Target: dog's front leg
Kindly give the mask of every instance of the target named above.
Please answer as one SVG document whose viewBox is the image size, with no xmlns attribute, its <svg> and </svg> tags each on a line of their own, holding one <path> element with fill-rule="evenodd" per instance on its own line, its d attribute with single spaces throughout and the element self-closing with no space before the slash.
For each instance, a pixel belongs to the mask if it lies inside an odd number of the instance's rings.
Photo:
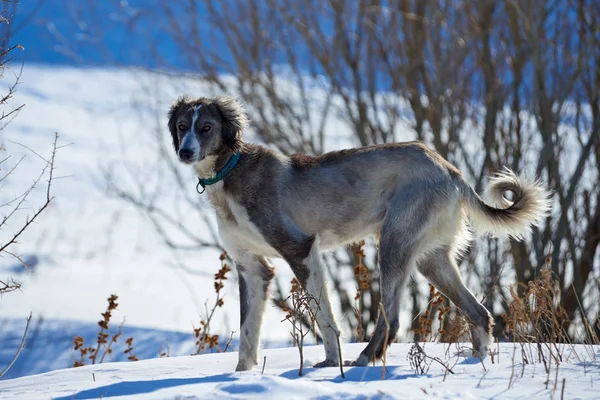
<svg viewBox="0 0 600 400">
<path fill-rule="evenodd" d="M 305 246 L 298 246 L 285 257 L 300 283 L 306 291 L 310 297 L 309 304 L 323 338 L 324 346 L 326 355 L 326 359 L 314 365 L 314 367 L 334 367 L 339 366 L 338 339 L 340 332 L 334 317 L 328 294 L 327 287 L 324 277 L 324 272 L 321 266 L 318 239 L 304 241 Z M 305 245 L 310 243 L 310 247 Z"/>
<path fill-rule="evenodd" d="M 239 357 L 236 371 L 245 371 L 253 368 L 258 362 L 258 351 L 260 336 L 260 331 L 267 298 L 268 286 L 274 275 L 273 269 L 266 258 L 252 255 L 247 253 L 240 253 L 234 256 L 239 279 L 240 321 L 240 334 Z"/>
</svg>

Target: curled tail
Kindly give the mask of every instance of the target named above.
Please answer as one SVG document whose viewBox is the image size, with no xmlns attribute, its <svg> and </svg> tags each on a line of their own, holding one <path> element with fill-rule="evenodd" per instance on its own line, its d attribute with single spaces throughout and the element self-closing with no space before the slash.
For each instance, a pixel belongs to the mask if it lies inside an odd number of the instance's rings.
<svg viewBox="0 0 600 400">
<path fill-rule="evenodd" d="M 483 195 L 485 202 L 465 181 L 462 189 L 466 207 L 472 226 L 476 232 L 485 233 L 490 233 L 497 237 L 512 237 L 520 240 L 529 229 L 550 213 L 551 205 L 551 192 L 539 181 L 532 182 L 517 176 L 510 169 L 506 168 L 503 172 L 491 177 Z M 512 201 L 505 198 L 504 193 L 508 191 L 513 193 Z"/>
</svg>

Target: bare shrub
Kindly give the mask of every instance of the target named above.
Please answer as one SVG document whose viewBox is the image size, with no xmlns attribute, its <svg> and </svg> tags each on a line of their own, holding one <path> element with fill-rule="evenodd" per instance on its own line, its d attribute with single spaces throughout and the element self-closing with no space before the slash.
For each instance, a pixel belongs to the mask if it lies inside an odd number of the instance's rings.
<svg viewBox="0 0 600 400">
<path fill-rule="evenodd" d="M 415 374 L 420 375 L 427 374 L 433 362 L 437 363 L 444 367 L 446 373 L 454 374 L 451 368 L 445 363 L 437 357 L 432 357 L 428 356 L 423 347 L 416 340 L 411 347 L 407 355 L 407 358 L 411 367 L 415 370 Z"/>
<path fill-rule="evenodd" d="M 303 376 L 304 352 L 304 339 L 312 330 L 307 328 L 304 322 L 306 319 L 310 321 L 310 325 L 314 331 L 316 319 L 310 304 L 311 301 L 316 301 L 300 284 L 295 277 L 291 282 L 291 288 L 290 295 L 285 299 L 281 301 L 281 308 L 286 314 L 284 321 L 288 321 L 291 325 L 292 330 L 290 333 L 293 341 L 293 345 L 297 347 L 299 352 L 299 376 Z M 288 301 L 291 301 L 291 307 L 288 307 Z"/>
<path fill-rule="evenodd" d="M 205 317 L 200 322 L 200 327 L 194 329 L 194 335 L 196 347 L 195 351 L 193 355 L 197 355 L 208 351 L 217 350 L 218 352 L 227 351 L 232 340 L 233 334 L 223 348 L 220 346 L 218 334 L 211 334 L 211 325 L 212 319 L 216 310 L 224 305 L 224 301 L 222 293 L 224 286 L 224 281 L 227 280 L 227 275 L 231 270 L 226 261 L 227 255 L 224 251 L 220 256 L 221 268 L 214 276 L 214 286 L 216 294 L 215 302 L 209 311 L 207 303 L 205 303 Z"/>
<path fill-rule="evenodd" d="M 364 251 L 365 241 L 362 241 L 353 246 L 353 252 L 357 261 L 356 265 L 354 267 L 354 275 L 357 282 L 357 291 L 354 298 L 355 302 L 354 311 L 356 315 L 357 324 L 356 327 L 356 341 L 361 342 L 365 340 L 365 330 L 363 326 L 363 308 L 364 304 L 362 300 L 363 292 L 371 287 L 368 268 L 364 264 L 365 255 Z"/>
<path fill-rule="evenodd" d="M 135 355 L 133 345 L 134 338 L 133 337 L 129 337 L 125 342 L 127 345 L 127 349 L 123 352 L 128 355 L 127 359 L 131 361 L 137 361 L 139 360 L 137 356 Z"/>
<path fill-rule="evenodd" d="M 8 256 L 15 259 L 27 269 L 26 264 L 13 248 L 47 208 L 53 199 L 51 192 L 57 147 L 58 134 L 55 134 L 51 149 L 51 154 L 49 158 L 44 158 L 35 151 L 24 146 L 30 152 L 43 160 L 44 164 L 39 175 L 23 193 L 11 193 L 14 197 L 0 205 L 3 216 L 0 222 L 0 230 L 8 229 L 9 223 L 15 223 L 16 229 L 6 240 L 0 243 L 0 257 Z M 20 80 L 22 67 L 15 74 L 10 66 L 15 50 L 23 50 L 21 44 L 12 44 L 11 31 L 12 23 L 17 4 L 8 0 L 1 0 L 0 5 L 0 81 L 5 81 L 8 72 L 13 72 L 13 80 L 4 87 L 6 91 L 0 95 L 0 105 L 2 109 L 0 116 L 0 133 L 3 134 L 6 128 L 24 106 L 24 104 L 14 107 L 9 106 L 9 101 L 13 98 Z M 45 192 L 45 199 L 29 214 L 22 219 L 18 219 L 31 194 L 41 183 L 44 178 L 46 179 Z M 6 168 L 12 160 L 10 154 L 5 156 L 6 150 L 0 142 L 0 184 L 16 172 L 24 158 L 24 156 L 11 166 Z M 27 319 L 20 346 L 12 359 L 6 367 L 0 371 L 0 377 L 6 374 L 16 361 L 25 346 L 28 330 L 32 316 L 31 313 Z M 21 283 L 10 277 L 6 279 L 0 279 L 0 297 L 14 291 L 21 289 Z"/>
<path fill-rule="evenodd" d="M 560 281 L 549 267 L 540 270 L 540 277 L 525 284 L 519 283 L 508 286 L 511 299 L 507 306 L 508 312 L 502 315 L 504 338 L 515 343 L 512 359 L 512 370 L 508 388 L 519 376 L 519 372 L 514 369 L 519 363 L 521 367 L 520 377 L 523 376 L 525 364 L 542 363 L 546 374 L 546 389 L 553 383 L 553 391 L 557 390 L 559 383 L 558 373 L 561 363 L 568 362 L 572 359 L 579 363 L 591 362 L 597 359 L 596 350 L 600 343 L 597 336 L 587 320 L 579 325 L 579 330 L 569 334 L 566 329 L 575 326 L 568 319 L 568 313 L 562 305 Z M 458 309 L 440 306 L 445 300 L 442 294 L 431 287 L 432 300 L 418 319 L 419 326 L 415 332 L 415 342 L 408 355 L 411 366 L 417 374 L 427 373 L 432 360 L 427 358 L 424 347 L 427 341 L 441 341 L 449 344 L 445 356 L 449 359 L 463 353 L 460 348 L 456 355 L 450 356 L 450 349 L 453 344 L 459 346 L 469 334 L 469 322 Z M 499 352 L 495 354 L 490 348 L 491 363 L 500 363 Z M 437 330 L 431 328 L 437 325 Z M 578 348 L 573 345 L 579 343 Z"/>
<path fill-rule="evenodd" d="M 82 336 L 76 336 L 73 340 L 74 350 L 78 352 L 78 360 L 74 361 L 73 368 L 89 364 L 99 364 L 104 362 L 106 357 L 114 354 L 114 347 L 123 335 L 124 322 L 113 332 L 110 325 L 114 310 L 118 308 L 118 296 L 113 294 L 107 299 L 108 303 L 105 311 L 101 313 L 102 319 L 96 324 L 100 327 L 94 344 L 86 345 L 85 340 Z M 195 342 L 195 350 L 193 356 L 211 351 L 224 352 L 228 351 L 233 339 L 233 331 L 227 341 L 222 343 L 218 334 L 211 334 L 211 323 L 217 309 L 224 305 L 223 291 L 224 283 L 231 269 L 226 262 L 227 257 L 226 253 L 222 253 L 219 258 L 222 266 L 214 276 L 214 285 L 216 296 L 214 304 L 208 309 L 208 299 L 205 305 L 206 316 L 200 321 L 200 327 L 194 328 L 193 335 Z M 139 361 L 138 357 L 134 351 L 134 337 L 128 337 L 123 343 L 127 346 L 123 352 L 129 361 Z M 168 346 L 166 351 L 160 349 L 158 353 L 159 357 L 169 357 Z"/>
<path fill-rule="evenodd" d="M 76 336 L 73 340 L 74 350 L 79 353 L 79 359 L 74 362 L 73 367 L 79 367 L 88 364 L 104 363 L 106 355 L 113 355 L 113 345 L 117 343 L 118 339 L 122 336 L 122 332 L 123 322 L 119 327 L 117 331 L 111 334 L 109 325 L 111 321 L 113 311 L 117 309 L 118 305 L 118 295 L 112 294 L 107 299 L 108 304 L 106 309 L 102 314 L 102 319 L 97 324 L 100 328 L 96 338 L 96 343 L 86 346 L 85 339 L 81 336 Z M 133 340 L 133 338 L 129 338 L 128 341 Z M 129 352 L 126 350 L 125 355 Z"/>
<path fill-rule="evenodd" d="M 569 334 L 566 329 L 572 325 L 568 313 L 563 306 L 560 299 L 561 293 L 560 282 L 550 268 L 543 268 L 539 278 L 528 283 L 525 288 L 523 284 L 518 284 L 510 286 L 511 301 L 509 305 L 509 313 L 502 315 L 505 322 L 505 330 L 510 339 L 520 344 L 521 358 L 523 363 L 543 362 L 548 374 L 552 363 L 558 367 L 559 362 L 567 361 L 567 357 L 576 357 L 579 362 L 584 362 L 586 358 L 590 360 L 596 360 L 596 355 L 592 347 L 600 345 L 600 341 L 588 321 L 584 320 L 576 332 Z M 574 350 L 573 343 L 584 344 L 585 354 Z M 523 290 L 516 290 L 520 286 Z M 566 355 L 567 349 L 571 351 Z"/>
</svg>

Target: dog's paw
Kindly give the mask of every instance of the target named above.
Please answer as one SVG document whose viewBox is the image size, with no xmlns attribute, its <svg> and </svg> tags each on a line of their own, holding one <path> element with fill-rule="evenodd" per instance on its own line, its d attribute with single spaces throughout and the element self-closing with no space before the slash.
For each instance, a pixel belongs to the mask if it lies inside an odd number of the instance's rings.
<svg viewBox="0 0 600 400">
<path fill-rule="evenodd" d="M 479 327 L 472 329 L 473 341 L 473 349 L 472 356 L 484 359 L 488 356 L 489 349 L 493 341 L 493 338 L 491 334 L 483 328 Z"/>
<path fill-rule="evenodd" d="M 489 352 L 489 348 L 485 346 L 481 346 L 483 347 L 479 347 L 479 349 L 474 348 L 472 351 L 472 357 L 484 360 L 487 358 Z"/>
<path fill-rule="evenodd" d="M 235 370 L 236 372 L 243 371 L 248 371 L 254 368 L 254 367 L 258 364 L 252 361 L 243 360 L 239 360 Z"/>
<path fill-rule="evenodd" d="M 250 366 L 238 363 L 238 364 L 235 369 L 236 372 L 240 372 L 247 371 L 252 369 L 252 366 Z"/>
<path fill-rule="evenodd" d="M 351 366 L 367 366 L 369 362 L 369 360 L 367 356 L 361 354 L 356 360 L 352 361 L 349 360 L 345 361 L 344 365 Z"/>
<path fill-rule="evenodd" d="M 314 368 L 337 367 L 339 366 L 339 363 L 337 359 L 326 359 L 326 360 L 319 362 L 313 365 Z"/>
</svg>

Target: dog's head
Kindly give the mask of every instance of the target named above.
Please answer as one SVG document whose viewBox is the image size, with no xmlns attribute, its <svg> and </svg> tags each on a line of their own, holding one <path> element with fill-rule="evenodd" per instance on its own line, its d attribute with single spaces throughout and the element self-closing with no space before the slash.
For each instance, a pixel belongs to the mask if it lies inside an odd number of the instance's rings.
<svg viewBox="0 0 600 400">
<path fill-rule="evenodd" d="M 173 141 L 173 146 L 181 162 L 192 164 L 201 161 L 209 156 L 217 156 L 226 151 L 236 152 L 241 149 L 243 131 L 248 123 L 247 115 L 243 107 L 236 99 L 226 96 L 221 97 L 190 99 L 181 96 L 171 107 L 168 114 L 169 119 L 168 125 Z"/>
</svg>

